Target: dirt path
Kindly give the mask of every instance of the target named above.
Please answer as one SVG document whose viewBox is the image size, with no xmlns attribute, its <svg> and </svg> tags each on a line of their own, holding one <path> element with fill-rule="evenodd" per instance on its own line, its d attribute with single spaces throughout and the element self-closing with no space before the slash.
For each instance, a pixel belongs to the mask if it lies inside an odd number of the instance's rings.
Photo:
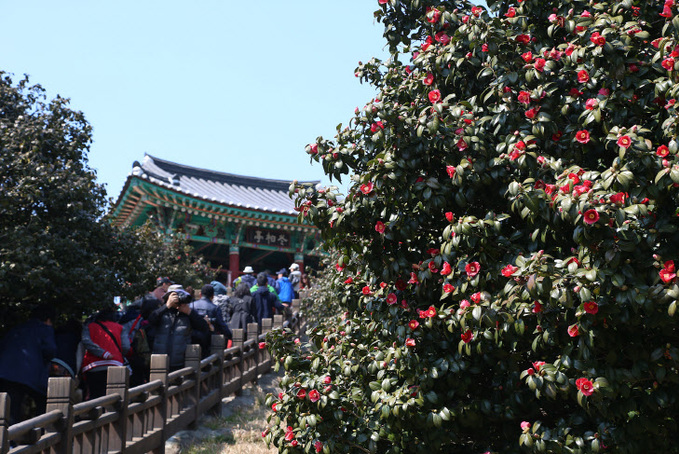
<svg viewBox="0 0 679 454">
<path fill-rule="evenodd" d="M 166 442 L 166 454 L 173 454 L 185 453 L 190 454 L 263 454 L 276 453 L 277 449 L 268 449 L 261 435 L 262 431 L 266 428 L 266 420 L 269 410 L 265 404 L 266 394 L 271 393 L 277 394 L 280 390 L 277 385 L 280 378 L 279 374 L 271 373 L 260 377 L 256 385 L 250 384 L 244 387 L 241 395 L 228 397 L 223 400 L 221 414 L 217 416 L 205 416 L 201 418 L 196 429 L 178 432 Z"/>
</svg>

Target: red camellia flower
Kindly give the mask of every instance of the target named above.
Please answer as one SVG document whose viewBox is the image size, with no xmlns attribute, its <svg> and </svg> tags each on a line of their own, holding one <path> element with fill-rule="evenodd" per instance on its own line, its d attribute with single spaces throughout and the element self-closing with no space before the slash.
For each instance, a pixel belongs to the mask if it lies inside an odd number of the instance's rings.
<svg viewBox="0 0 679 454">
<path fill-rule="evenodd" d="M 277 412 L 277 403 L 273 403 L 271 407 L 274 412 Z"/>
<path fill-rule="evenodd" d="M 324 378 L 324 382 L 325 384 L 329 384 L 333 381 L 332 380 L 331 376 L 327 375 Z"/>
<path fill-rule="evenodd" d="M 371 290 L 369 286 L 364 286 L 362 289 L 362 293 L 365 295 L 369 295 L 371 294 Z"/>
<path fill-rule="evenodd" d="M 387 4 L 389 0 L 378 0 L 378 3 L 384 5 L 382 4 Z"/>
<path fill-rule="evenodd" d="M 589 314 L 596 314 L 598 311 L 598 304 L 594 301 L 584 302 L 584 311 Z"/>
<path fill-rule="evenodd" d="M 410 329 L 413 330 L 417 329 L 419 327 L 419 323 L 418 321 L 413 319 L 413 320 L 410 321 L 408 325 L 409 325 Z"/>
<path fill-rule="evenodd" d="M 304 388 L 300 388 L 296 394 L 299 399 L 305 399 L 306 395 L 306 391 Z"/>
<path fill-rule="evenodd" d="M 588 396 L 592 395 L 594 391 L 593 383 L 589 380 L 585 378 L 580 378 L 576 380 L 575 384 L 577 388 L 583 395 Z"/>
<path fill-rule="evenodd" d="M 375 225 L 375 230 L 379 233 L 381 234 L 384 233 L 385 229 L 385 224 L 381 221 L 377 221 Z"/>
<path fill-rule="evenodd" d="M 511 18 L 515 17 L 516 13 L 516 11 L 514 7 L 509 7 L 511 8 L 508 8 L 507 12 L 505 15 L 505 17 Z"/>
<path fill-rule="evenodd" d="M 615 194 L 611 195 L 609 199 L 611 203 L 620 204 L 624 204 L 626 199 L 628 195 L 626 193 L 620 192 Z"/>
<path fill-rule="evenodd" d="M 588 131 L 586 130 L 580 130 L 576 132 L 575 139 L 577 141 L 584 144 L 588 143 L 590 140 L 590 135 Z"/>
<path fill-rule="evenodd" d="M 584 220 L 585 223 L 591 225 L 597 222 L 598 221 L 600 217 L 598 212 L 594 209 L 590 209 L 585 212 L 583 216 Z"/>
<path fill-rule="evenodd" d="M 374 185 L 372 182 L 368 182 L 368 183 L 363 184 L 360 186 L 360 190 L 364 195 L 368 195 L 369 194 L 373 191 L 374 187 Z"/>
<path fill-rule="evenodd" d="M 545 362 L 543 361 L 536 361 L 532 363 L 532 364 L 536 371 L 539 371 L 544 364 L 545 366 Z"/>
<path fill-rule="evenodd" d="M 429 8 L 428 6 L 427 16 L 426 14 L 427 20 L 428 22 L 433 24 L 439 21 L 441 14 L 441 12 L 436 8 Z"/>
<path fill-rule="evenodd" d="M 587 83 L 590 79 L 589 73 L 585 70 L 582 70 L 577 73 L 577 79 L 579 83 Z"/>
<path fill-rule="evenodd" d="M 443 289 L 445 293 L 452 293 L 455 289 L 456 288 L 452 285 L 447 283 L 448 284 L 444 284 Z"/>
<path fill-rule="evenodd" d="M 530 119 L 534 119 L 537 113 L 538 109 L 535 107 L 525 111 L 525 114 L 526 118 Z"/>
<path fill-rule="evenodd" d="M 298 442 L 296 439 L 293 439 L 290 444 L 291 444 L 291 447 L 297 447 L 299 443 Z"/>
<path fill-rule="evenodd" d="M 354 278 L 351 277 L 347 278 L 344 282 L 344 284 L 351 284 L 353 283 L 353 279 Z"/>
<path fill-rule="evenodd" d="M 396 289 L 401 291 L 405 290 L 407 286 L 406 282 L 402 279 L 401 280 L 400 278 L 396 280 L 395 285 Z"/>
<path fill-rule="evenodd" d="M 313 403 L 317 402 L 320 398 L 320 393 L 315 388 L 308 393 L 309 400 Z"/>
<path fill-rule="evenodd" d="M 532 313 L 538 313 L 542 312 L 543 308 L 542 304 L 538 301 L 534 301 L 534 305 L 532 311 Z"/>
<path fill-rule="evenodd" d="M 455 176 L 456 172 L 456 167 L 451 165 L 447 165 L 446 167 L 446 171 L 450 178 L 452 178 Z"/>
<path fill-rule="evenodd" d="M 456 144 L 456 147 L 457 145 L 459 151 L 464 151 L 468 146 L 468 145 L 461 137 Z"/>
<path fill-rule="evenodd" d="M 573 324 L 568 327 L 567 331 L 570 337 L 577 337 L 579 334 L 579 328 L 577 324 Z"/>
<path fill-rule="evenodd" d="M 397 296 L 393 293 L 391 293 L 387 296 L 386 301 L 387 303 L 391 305 L 395 304 L 398 300 Z"/>
<path fill-rule="evenodd" d="M 260 342 L 259 345 L 259 349 L 265 349 L 267 345 L 266 342 Z"/>
<path fill-rule="evenodd" d="M 504 277 L 509 277 L 515 272 L 519 269 L 519 268 L 513 265 L 509 264 L 502 268 L 501 273 Z"/>
<path fill-rule="evenodd" d="M 445 217 L 448 221 L 448 222 L 452 223 L 454 219 L 454 214 L 451 212 L 447 212 L 445 213 Z"/>
<path fill-rule="evenodd" d="M 416 343 L 415 339 L 411 338 L 407 338 L 405 342 L 405 345 L 408 347 L 415 347 Z"/>
<path fill-rule="evenodd" d="M 446 276 L 452 273 L 452 269 L 449 263 L 448 262 L 444 262 L 442 268 L 440 272 L 440 274 Z"/>
<path fill-rule="evenodd" d="M 410 274 L 410 280 L 407 282 L 410 284 L 419 284 L 419 280 L 417 274 L 418 273 L 412 272 Z"/>
<path fill-rule="evenodd" d="M 599 46 L 603 46 L 606 42 L 606 38 L 603 36 L 598 33 L 600 32 L 593 32 L 590 38 L 591 42 Z"/>
<path fill-rule="evenodd" d="M 465 299 L 460 302 L 460 307 L 461 309 L 465 309 L 471 306 L 470 302 L 467 300 Z"/>
<path fill-rule="evenodd" d="M 481 293 L 479 292 L 475 292 L 475 293 L 471 295 L 471 299 L 474 304 L 479 304 L 481 301 Z"/>
<path fill-rule="evenodd" d="M 631 144 L 631 140 L 629 136 L 625 135 L 620 137 L 617 141 L 617 145 L 623 148 L 628 149 Z"/>
<path fill-rule="evenodd" d="M 423 313 L 426 318 L 430 318 L 435 317 L 437 313 L 436 308 L 432 305 L 425 311 L 423 311 Z"/>
<path fill-rule="evenodd" d="M 473 338 L 473 334 L 471 330 L 469 329 L 466 330 L 466 331 L 461 334 L 461 338 L 464 343 L 469 343 Z"/>
<path fill-rule="evenodd" d="M 530 36 L 525 34 L 521 34 L 516 37 L 516 41 L 523 44 L 528 44 L 531 40 Z"/>
<path fill-rule="evenodd" d="M 441 99 L 441 94 L 440 90 L 436 89 L 429 92 L 428 97 L 431 103 L 436 103 L 440 101 Z"/>
<path fill-rule="evenodd" d="M 427 73 L 423 80 L 424 85 L 426 85 L 428 86 L 432 84 L 434 80 L 434 77 L 432 73 Z"/>
<path fill-rule="evenodd" d="M 319 441 L 314 442 L 314 446 L 316 453 L 320 453 L 323 449 L 323 443 Z M 382 1 L 386 2 L 389 0 L 379 0 Z"/>
<path fill-rule="evenodd" d="M 529 105 L 531 100 L 531 96 L 529 92 L 524 91 L 520 91 L 517 97 L 518 101 L 523 104 L 528 105 Z"/>
<path fill-rule="evenodd" d="M 534 67 L 538 72 L 543 72 L 546 64 L 546 60 L 542 58 L 538 58 L 535 60 Z"/>
<path fill-rule="evenodd" d="M 437 273 L 438 271 L 438 269 L 435 262 L 434 261 L 430 261 L 428 264 L 428 267 L 431 273 Z"/>
<path fill-rule="evenodd" d="M 674 58 L 665 58 L 661 63 L 662 67 L 667 70 L 670 71 L 674 69 L 675 62 Z"/>
<path fill-rule="evenodd" d="M 668 156 L 669 154 L 669 149 L 666 145 L 662 145 L 658 147 L 656 151 L 656 155 L 663 158 Z"/>
<path fill-rule="evenodd" d="M 473 262 L 466 264 L 465 269 L 466 272 L 468 277 L 472 278 L 477 275 L 480 271 L 480 264 L 477 262 Z"/>
<path fill-rule="evenodd" d="M 676 277 L 674 261 L 667 261 L 664 265 L 663 269 L 660 270 L 659 275 L 661 279 L 664 283 L 669 283 L 673 281 Z"/>
<path fill-rule="evenodd" d="M 531 63 L 533 60 L 533 56 L 532 52 L 529 51 L 522 54 L 521 57 L 526 63 Z"/>
<path fill-rule="evenodd" d="M 599 102 L 598 99 L 594 98 L 591 98 L 587 100 L 585 104 L 585 108 L 588 110 L 593 110 L 597 107 Z"/>
</svg>

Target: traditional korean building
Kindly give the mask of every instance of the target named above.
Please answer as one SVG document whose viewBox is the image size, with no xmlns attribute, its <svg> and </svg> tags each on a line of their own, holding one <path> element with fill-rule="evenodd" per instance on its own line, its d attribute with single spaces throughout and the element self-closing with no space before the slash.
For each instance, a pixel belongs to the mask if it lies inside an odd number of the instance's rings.
<svg viewBox="0 0 679 454">
<path fill-rule="evenodd" d="M 318 246 L 320 239 L 319 230 L 311 225 L 299 223 L 293 201 L 288 194 L 290 182 L 237 175 L 192 167 L 159 159 L 147 154 L 141 163 L 135 161 L 121 193 L 111 211 L 113 222 L 119 226 L 140 226 L 150 219 L 166 232 L 178 232 L 186 237 L 196 252 L 203 256 L 215 269 L 219 266 L 228 273 L 229 283 L 238 276 L 245 266 L 252 266 L 256 272 L 267 270 L 274 272 L 293 263 L 299 263 L 301 271 L 306 266 L 316 267 L 323 253 Z"/>
</svg>

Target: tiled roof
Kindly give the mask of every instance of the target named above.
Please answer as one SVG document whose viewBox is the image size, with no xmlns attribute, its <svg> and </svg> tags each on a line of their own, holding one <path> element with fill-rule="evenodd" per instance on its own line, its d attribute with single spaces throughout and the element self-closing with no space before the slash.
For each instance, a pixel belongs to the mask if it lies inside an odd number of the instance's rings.
<svg viewBox="0 0 679 454">
<path fill-rule="evenodd" d="M 293 200 L 289 197 L 288 192 L 291 181 L 266 179 L 232 174 L 192 167 L 163 160 L 146 154 L 141 164 L 137 162 L 134 163 L 132 175 L 190 196 L 207 200 L 226 205 L 283 213 L 295 214 Z M 319 184 L 318 180 L 309 183 Z"/>
</svg>

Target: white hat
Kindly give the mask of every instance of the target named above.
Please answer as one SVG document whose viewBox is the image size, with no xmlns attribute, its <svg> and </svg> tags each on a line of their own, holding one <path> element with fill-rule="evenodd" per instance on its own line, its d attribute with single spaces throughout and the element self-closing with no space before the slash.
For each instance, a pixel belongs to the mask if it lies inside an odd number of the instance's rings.
<svg viewBox="0 0 679 454">
<path fill-rule="evenodd" d="M 242 272 L 245 273 L 254 273 L 254 271 L 252 267 L 250 266 L 246 266 L 243 270 Z"/>
<path fill-rule="evenodd" d="M 289 269 L 295 271 L 293 270 L 297 270 L 299 269 L 299 265 L 296 263 L 292 263 L 294 264 L 290 265 Z"/>
</svg>

